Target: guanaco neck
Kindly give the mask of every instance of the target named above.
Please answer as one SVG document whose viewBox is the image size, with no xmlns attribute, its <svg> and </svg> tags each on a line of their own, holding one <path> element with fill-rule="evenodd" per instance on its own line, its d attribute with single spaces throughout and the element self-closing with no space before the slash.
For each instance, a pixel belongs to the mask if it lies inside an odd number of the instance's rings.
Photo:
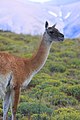
<svg viewBox="0 0 80 120">
<path fill-rule="evenodd" d="M 48 40 L 46 40 L 46 37 L 43 37 L 39 48 L 35 56 L 31 58 L 32 71 L 36 73 L 42 68 L 46 61 L 50 50 L 51 43 L 48 42 Z"/>
</svg>

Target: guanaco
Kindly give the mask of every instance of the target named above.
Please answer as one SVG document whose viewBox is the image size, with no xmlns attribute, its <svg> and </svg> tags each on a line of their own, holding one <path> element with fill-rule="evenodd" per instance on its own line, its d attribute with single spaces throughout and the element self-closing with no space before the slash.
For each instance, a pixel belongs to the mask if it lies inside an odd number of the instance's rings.
<svg viewBox="0 0 80 120">
<path fill-rule="evenodd" d="M 10 106 L 11 108 L 12 116 L 12 120 L 16 120 L 16 113 L 19 100 L 20 93 L 21 89 L 22 88 L 28 85 L 35 74 L 38 73 L 45 63 L 49 54 L 50 49 L 53 42 L 54 41 L 63 41 L 64 39 L 64 35 L 62 33 L 61 34 L 57 28 L 54 27 L 57 25 L 54 25 L 50 27 L 48 27 L 48 23 L 46 20 L 45 25 L 45 31 L 42 37 L 42 39 L 38 50 L 37 53 L 30 58 L 21 58 L 8 53 L 0 52 L 0 97 L 3 98 L 3 120 L 7 120 L 8 112 Z"/>
</svg>

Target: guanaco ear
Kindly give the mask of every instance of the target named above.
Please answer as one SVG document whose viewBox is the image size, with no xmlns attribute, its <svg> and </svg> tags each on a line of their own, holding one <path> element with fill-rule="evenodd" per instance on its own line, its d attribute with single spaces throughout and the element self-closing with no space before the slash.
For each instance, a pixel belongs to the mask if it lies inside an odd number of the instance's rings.
<svg viewBox="0 0 80 120">
<path fill-rule="evenodd" d="M 56 24 L 56 23 L 51 27 L 55 28 Z"/>
<path fill-rule="evenodd" d="M 46 20 L 45 25 L 45 29 L 49 28 L 48 27 L 48 22 Z"/>
</svg>

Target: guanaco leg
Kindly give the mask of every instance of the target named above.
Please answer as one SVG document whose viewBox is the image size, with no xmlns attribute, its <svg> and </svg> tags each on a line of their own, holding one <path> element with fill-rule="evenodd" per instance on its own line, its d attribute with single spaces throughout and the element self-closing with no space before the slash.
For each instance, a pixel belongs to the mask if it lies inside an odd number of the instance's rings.
<svg viewBox="0 0 80 120">
<path fill-rule="evenodd" d="M 20 87 L 15 87 L 11 92 L 11 108 L 12 116 L 12 120 L 16 120 L 16 113 L 19 100 L 20 91 Z"/>
<path fill-rule="evenodd" d="M 7 120 L 8 118 L 8 112 L 10 105 L 10 97 L 11 91 L 7 91 L 4 98 L 3 105 L 3 120 Z"/>
</svg>

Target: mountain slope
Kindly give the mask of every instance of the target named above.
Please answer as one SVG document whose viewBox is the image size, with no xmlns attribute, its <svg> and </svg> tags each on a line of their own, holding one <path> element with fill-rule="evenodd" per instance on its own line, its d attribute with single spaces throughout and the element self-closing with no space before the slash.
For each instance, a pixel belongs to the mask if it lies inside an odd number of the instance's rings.
<svg viewBox="0 0 80 120">
<path fill-rule="evenodd" d="M 31 118 L 35 118 L 33 119 L 31 120 L 39 120 L 38 118 L 35 117 L 41 116 L 39 117 L 43 118 L 41 119 L 40 120 L 45 120 L 44 119 L 49 120 L 71 120 L 80 120 L 80 39 L 66 39 L 62 42 L 54 42 L 51 48 L 50 53 L 47 60 L 45 65 L 39 73 L 35 76 L 34 77 L 31 82 L 26 89 L 22 91 L 20 97 L 20 101 L 19 106 L 17 112 L 17 118 L 20 120 L 25 120 L 31 117 Z M 31 57 L 33 51 L 36 52 L 37 47 L 40 41 L 38 40 L 40 39 L 39 36 L 24 35 L 20 34 L 16 34 L 9 32 L 4 32 L 0 31 L 0 51 L 10 52 L 11 53 L 17 56 L 22 57 Z M 2 101 L 0 98 L 0 116 L 2 116 L 2 111 L 3 113 L 2 106 Z M 9 116 L 11 116 L 10 110 L 9 112 Z M 0 120 L 2 119 L 1 117 Z"/>
<path fill-rule="evenodd" d="M 43 33 L 44 29 L 44 24 L 47 19 L 51 24 L 57 23 L 57 27 L 64 33 L 65 37 L 75 38 L 76 37 L 80 37 L 80 6 L 80 2 L 75 2 L 74 0 L 74 3 L 65 4 L 65 2 L 64 1 L 64 5 L 58 4 L 57 5 L 55 1 L 52 1 L 44 3 L 37 3 L 29 1 L 28 1 L 25 3 L 18 0 L 12 1 L 8 0 L 4 1 L 0 1 L 0 29 L 9 30 L 13 31 L 17 33 L 37 34 L 39 34 Z"/>
</svg>

